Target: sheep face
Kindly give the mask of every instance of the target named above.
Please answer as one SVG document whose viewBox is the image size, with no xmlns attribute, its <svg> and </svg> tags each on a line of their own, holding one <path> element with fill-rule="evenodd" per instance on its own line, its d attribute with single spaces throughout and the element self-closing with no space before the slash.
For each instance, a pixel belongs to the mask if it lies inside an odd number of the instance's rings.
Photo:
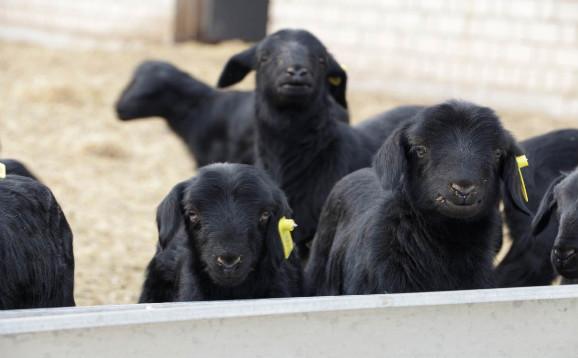
<svg viewBox="0 0 578 358">
<path fill-rule="evenodd" d="M 332 89 L 331 93 L 339 103 L 346 107 L 344 89 L 346 78 L 345 72 L 316 37 L 304 30 L 281 30 L 269 36 L 253 47 L 231 58 L 222 73 L 219 82 L 219 87 L 226 87 L 243 79 L 247 73 L 253 70 L 257 70 L 257 92 L 261 93 L 268 101 L 278 107 L 307 105 L 328 94 L 329 78 L 336 78 L 335 87 L 343 86 L 343 91 Z"/>
<path fill-rule="evenodd" d="M 558 235 L 555 240 L 550 256 L 553 267 L 559 274 L 568 279 L 578 279 L 578 170 L 574 170 L 571 174 L 562 176 L 558 178 L 551 184 L 543 198 L 532 225 L 534 235 L 539 234 L 547 225 L 551 215 L 555 212 L 559 225 Z"/>
<path fill-rule="evenodd" d="M 290 215 L 290 210 L 282 192 L 264 172 L 250 166 L 244 165 L 214 164 L 201 169 L 197 177 L 178 185 L 160 205 L 157 218 L 160 234 L 159 243 L 166 242 L 166 233 L 180 226 L 185 230 L 193 256 L 193 263 L 208 275 L 214 284 L 225 287 L 234 287 L 243 283 L 249 275 L 258 270 L 264 264 L 278 265 L 283 257 L 283 253 L 277 227 L 278 220 L 283 216 Z"/>
<path fill-rule="evenodd" d="M 474 219 L 488 212 L 488 208 L 496 208 L 500 197 L 500 178 L 504 179 L 524 212 L 528 212 L 520 198 L 520 186 L 515 157 L 521 153 L 514 140 L 508 132 L 503 129 L 498 118 L 490 109 L 458 101 L 451 101 L 443 104 L 427 108 L 418 114 L 413 120 L 397 130 L 386 142 L 376 157 L 376 170 L 382 178 L 382 185 L 387 189 L 392 189 L 401 184 L 410 200 L 420 211 L 449 218 L 466 219 Z"/>
<path fill-rule="evenodd" d="M 127 120 L 164 115 L 164 103 L 168 104 L 172 103 L 170 99 L 172 89 L 170 84 L 185 76 L 189 76 L 168 63 L 155 61 L 144 61 L 135 71 L 132 80 L 122 93 L 115 106 L 118 117 L 122 120 Z"/>
</svg>

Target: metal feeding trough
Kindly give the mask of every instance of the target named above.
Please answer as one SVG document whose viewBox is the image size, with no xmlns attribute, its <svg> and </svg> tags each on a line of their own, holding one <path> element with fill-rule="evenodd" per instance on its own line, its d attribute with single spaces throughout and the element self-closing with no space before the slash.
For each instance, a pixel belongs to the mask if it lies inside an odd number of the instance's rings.
<svg viewBox="0 0 578 358">
<path fill-rule="evenodd" d="M 169 356 L 173 357 L 222 356 L 306 357 L 311 356 L 351 357 L 366 356 L 419 357 L 445 356 L 458 357 L 578 357 L 578 285 L 544 287 L 378 295 L 225 301 L 22 310 L 0 312 L 0 350 L 4 357 L 42 356 L 73 357 Z"/>
</svg>

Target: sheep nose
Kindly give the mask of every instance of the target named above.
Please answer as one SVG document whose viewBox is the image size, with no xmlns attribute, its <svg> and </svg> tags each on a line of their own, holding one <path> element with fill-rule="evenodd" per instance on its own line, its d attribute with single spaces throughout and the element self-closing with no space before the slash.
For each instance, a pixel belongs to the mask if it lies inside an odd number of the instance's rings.
<svg viewBox="0 0 578 358">
<path fill-rule="evenodd" d="M 240 265 L 242 261 L 242 256 L 234 254 L 224 254 L 222 255 L 217 257 L 217 264 L 222 267 L 226 270 L 233 270 L 237 269 Z"/>
<path fill-rule="evenodd" d="M 470 195 L 475 191 L 476 187 L 473 183 L 469 182 L 470 183 L 455 183 L 455 182 L 451 184 L 451 187 L 455 194 L 464 197 L 466 197 Z"/>
<path fill-rule="evenodd" d="M 292 66 L 288 68 L 287 68 L 286 72 L 292 77 L 301 77 L 305 76 L 308 72 L 309 71 L 305 68 L 301 67 Z"/>
<path fill-rule="evenodd" d="M 555 247 L 554 249 L 554 253 L 557 258 L 561 260 L 565 260 L 572 256 L 572 255 L 576 254 L 577 250 L 576 248 L 569 248 Z"/>
</svg>

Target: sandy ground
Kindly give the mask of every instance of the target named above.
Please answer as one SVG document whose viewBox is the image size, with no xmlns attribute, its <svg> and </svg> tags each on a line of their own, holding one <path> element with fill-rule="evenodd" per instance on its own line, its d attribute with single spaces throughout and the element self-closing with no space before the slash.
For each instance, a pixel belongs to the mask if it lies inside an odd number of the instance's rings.
<svg viewBox="0 0 578 358">
<path fill-rule="evenodd" d="M 229 57 L 248 46 L 242 42 L 230 42 L 218 45 L 208 45 L 192 43 L 176 46 L 155 46 L 115 50 L 97 50 L 49 49 L 31 45 L 0 42 L 0 157 L 20 159 L 51 189 L 60 203 L 74 232 L 75 274 L 75 297 L 78 305 L 124 304 L 137 302 L 146 266 L 153 254 L 157 237 L 154 209 L 176 183 L 193 175 L 196 165 L 178 138 L 171 133 L 161 118 L 122 123 L 116 119 L 112 105 L 130 77 L 134 68 L 144 59 L 159 59 L 169 61 L 211 84 L 215 83 L 222 67 Z M 506 126 L 519 140 L 554 129 L 576 126 L 573 121 L 522 115 L 501 114 Z M 402 103 L 386 96 L 350 92 L 348 97 L 354 122 Z M 254 79 L 249 76 L 238 88 L 252 88 Z"/>
</svg>

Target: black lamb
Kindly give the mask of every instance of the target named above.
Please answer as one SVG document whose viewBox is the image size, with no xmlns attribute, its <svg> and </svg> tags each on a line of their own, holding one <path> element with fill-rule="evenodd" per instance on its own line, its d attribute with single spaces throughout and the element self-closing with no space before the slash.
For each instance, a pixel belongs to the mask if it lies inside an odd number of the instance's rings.
<svg viewBox="0 0 578 358">
<path fill-rule="evenodd" d="M 389 293 L 492 288 L 493 284 L 492 265 L 496 237 L 501 235 L 501 217 L 498 207 L 500 199 L 500 182 L 504 182 L 508 193 L 519 210 L 529 214 L 522 197 L 516 157 L 522 154 L 515 140 L 502 126 L 498 118 L 491 109 L 460 101 L 453 100 L 423 110 L 392 133 L 374 159 L 372 168 L 361 169 L 340 180 L 333 189 L 324 207 L 305 274 L 307 286 L 306 293 L 322 295 Z"/>
<path fill-rule="evenodd" d="M 242 299 L 303 296 L 302 270 L 297 250 L 292 250 L 286 260 L 278 226 L 283 217 L 290 218 L 292 212 L 282 191 L 266 172 L 252 166 L 239 164 L 213 164 L 200 169 L 197 176 L 175 186 L 159 206 L 157 213 L 157 223 L 159 230 L 159 241 L 156 254 L 147 269 L 147 274 L 140 302 L 155 302 Z"/>
<path fill-rule="evenodd" d="M 253 91 L 225 91 L 217 90 L 196 79 L 169 63 L 157 61 L 146 61 L 137 67 L 130 83 L 124 91 L 116 104 L 117 115 L 122 120 L 128 120 L 156 116 L 165 118 L 171 130 L 183 140 L 200 167 L 215 162 L 231 162 L 252 164 L 254 160 L 254 100 L 255 96 Z"/>
<path fill-rule="evenodd" d="M 225 87 L 240 81 L 252 70 L 256 70 L 256 93 L 255 106 L 256 128 L 256 164 L 270 173 L 285 192 L 299 224 L 294 237 L 305 257 L 307 252 L 306 244 L 313 238 L 322 207 L 333 185 L 342 177 L 356 170 L 370 165 L 372 157 L 387 135 L 388 122 L 399 122 L 398 117 L 409 118 L 421 107 L 407 107 L 376 117 L 374 126 L 364 122 L 355 127 L 349 126 L 342 118 L 348 114 L 342 109 L 346 106 L 344 88 L 332 88 L 329 81 L 345 86 L 346 74 L 342 68 L 319 40 L 309 32 L 301 30 L 281 30 L 269 36 L 254 46 L 232 57 L 228 62 L 221 75 L 218 86 Z"/>
<path fill-rule="evenodd" d="M 38 181 L 24 176 L 16 175 L 8 175 L 0 180 L 0 310 L 11 309 L 40 308 L 75 306 L 73 293 L 74 278 L 73 236 L 64 214 L 50 190 Z"/>
<path fill-rule="evenodd" d="M 550 221 L 556 226 L 558 226 L 558 232 L 554 242 L 551 246 L 550 257 L 552 265 L 558 274 L 563 277 L 562 284 L 574 284 L 578 283 L 578 168 L 571 173 L 562 175 L 551 183 L 543 198 L 532 223 L 533 235 L 538 235 L 547 227 Z M 555 216 L 556 220 L 550 220 L 550 216 Z"/>
<path fill-rule="evenodd" d="M 531 236 L 531 228 L 532 218 L 518 212 L 510 201 L 505 196 L 504 205 L 505 218 L 513 241 L 512 246 L 500 264 L 496 267 L 496 279 L 498 287 L 517 287 L 550 285 L 556 276 L 550 261 L 550 253 L 558 232 L 558 227 L 555 220 L 545 225 L 535 239 Z M 524 151 L 530 163 L 529 167 L 523 169 L 523 176 L 528 192 L 529 201 L 526 205 L 532 213 L 537 213 L 541 201 L 553 181 L 560 176 L 562 172 L 569 172 L 578 165 L 578 129 L 566 129 L 551 132 L 522 141 L 520 145 Z"/>
</svg>

